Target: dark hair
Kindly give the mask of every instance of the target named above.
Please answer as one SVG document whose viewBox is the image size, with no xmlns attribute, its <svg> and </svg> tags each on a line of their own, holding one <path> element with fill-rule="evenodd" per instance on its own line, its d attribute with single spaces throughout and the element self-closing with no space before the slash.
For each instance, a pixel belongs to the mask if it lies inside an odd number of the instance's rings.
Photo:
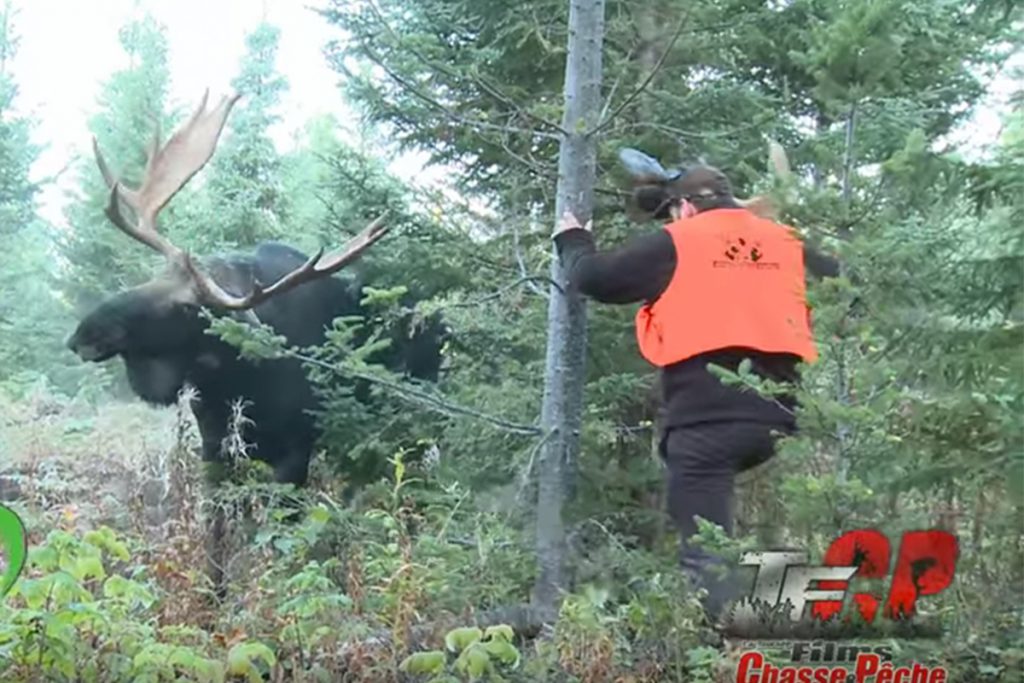
<svg viewBox="0 0 1024 683">
<path fill-rule="evenodd" d="M 641 213 L 657 219 L 667 219 L 671 217 L 670 207 L 679 201 L 679 197 L 673 197 L 666 185 L 660 184 L 641 185 L 634 189 L 631 198 L 633 206 Z"/>
</svg>

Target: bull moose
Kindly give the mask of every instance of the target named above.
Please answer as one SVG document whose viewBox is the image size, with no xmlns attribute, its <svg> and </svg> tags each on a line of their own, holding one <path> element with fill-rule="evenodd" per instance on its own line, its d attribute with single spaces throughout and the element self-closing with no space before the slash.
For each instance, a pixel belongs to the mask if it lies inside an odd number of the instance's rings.
<svg viewBox="0 0 1024 683">
<path fill-rule="evenodd" d="M 388 232 L 380 216 L 335 253 L 324 258 L 322 248 L 312 258 L 291 247 L 275 242 L 259 244 L 251 254 L 211 257 L 200 263 L 157 231 L 157 214 L 211 158 L 230 111 L 241 95 L 225 96 L 214 109 L 207 111 L 208 90 L 194 115 L 160 148 L 157 134 L 148 153 L 144 176 L 139 189 L 128 189 L 110 171 L 94 138 L 95 158 L 110 193 L 105 214 L 114 227 L 166 257 L 166 268 L 150 281 L 110 296 L 83 318 L 66 345 L 84 361 L 102 362 L 120 355 L 133 393 L 152 405 L 171 405 L 186 384 L 196 388 L 198 396 L 191 406 L 202 438 L 202 459 L 209 463 L 220 462 L 234 402 L 240 399 L 247 403 L 244 439 L 252 446 L 252 457 L 272 466 L 276 482 L 306 485 L 311 452 L 319 435 L 312 412 L 320 403 L 298 359 L 282 358 L 253 362 L 240 357 L 237 348 L 206 332 L 210 323 L 201 313 L 204 307 L 214 314 L 265 323 L 294 346 L 321 345 L 334 318 L 361 313 L 359 281 L 334 276 Z M 421 379 L 436 380 L 439 373 L 444 326 L 435 319 L 404 341 L 405 347 L 385 351 L 387 367 Z M 136 215 L 133 223 L 124 216 L 123 204 Z"/>
</svg>

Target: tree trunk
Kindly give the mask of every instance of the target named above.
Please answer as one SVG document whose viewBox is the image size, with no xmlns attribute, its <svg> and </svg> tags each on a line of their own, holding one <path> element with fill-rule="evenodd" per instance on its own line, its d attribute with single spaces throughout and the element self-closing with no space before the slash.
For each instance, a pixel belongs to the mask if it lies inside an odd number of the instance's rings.
<svg viewBox="0 0 1024 683">
<path fill-rule="evenodd" d="M 566 584 L 564 506 L 575 486 L 575 472 L 579 443 L 585 373 L 586 309 L 582 298 L 568 289 L 566 271 L 557 256 L 552 260 L 551 279 L 561 285 L 563 294 L 553 287 L 549 300 L 545 387 L 541 417 L 543 430 L 548 437 L 541 450 L 538 467 L 538 487 L 536 529 L 538 575 L 534 588 L 533 603 L 543 609 L 554 609 Z M 604 27 L 604 0 L 570 0 L 567 59 L 565 72 L 563 129 L 566 133 L 561 142 L 555 211 L 556 223 L 569 210 L 584 224 L 591 218 L 596 177 L 596 141 L 589 131 L 596 126 L 601 104 L 602 50 Z"/>
<path fill-rule="evenodd" d="M 848 221 L 851 211 L 853 172 L 855 161 L 854 147 L 857 110 L 857 102 L 851 104 L 846 123 L 842 178 L 842 194 L 844 209 L 844 223 Z M 841 339 L 837 348 L 837 397 L 839 404 L 845 407 L 850 404 L 849 383 L 848 356 L 845 340 Z M 848 423 L 842 422 L 837 427 L 837 436 L 839 447 L 837 480 L 841 485 L 846 482 L 850 465 L 850 442 L 852 437 Z M 847 224 L 840 231 L 841 238 L 849 239 L 849 228 Z M 840 276 L 846 277 L 845 263 L 840 261 Z"/>
</svg>

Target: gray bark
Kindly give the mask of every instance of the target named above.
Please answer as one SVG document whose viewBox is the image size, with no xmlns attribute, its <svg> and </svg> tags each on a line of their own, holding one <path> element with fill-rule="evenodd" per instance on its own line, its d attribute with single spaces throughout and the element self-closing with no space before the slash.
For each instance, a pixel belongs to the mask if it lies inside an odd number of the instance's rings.
<svg viewBox="0 0 1024 683">
<path fill-rule="evenodd" d="M 842 178 L 842 195 L 846 217 L 850 215 L 852 197 L 853 169 L 855 162 L 854 144 L 857 109 L 857 102 L 851 104 L 846 123 Z M 841 485 L 846 482 L 850 465 L 850 444 L 852 436 L 850 426 L 843 421 L 837 426 L 837 437 L 839 445 L 837 480 Z M 850 404 L 847 350 L 844 343 L 840 341 L 837 350 L 837 398 L 842 407 Z M 849 239 L 849 227 L 844 227 L 841 232 L 842 238 Z M 840 276 L 846 277 L 845 263 L 840 261 Z"/>
<path fill-rule="evenodd" d="M 563 509 L 575 485 L 575 468 L 578 454 L 585 374 L 586 308 L 582 298 L 568 289 L 565 268 L 556 255 L 552 260 L 551 278 L 562 287 L 562 293 L 552 286 L 549 301 L 545 386 L 541 418 L 544 433 L 549 435 L 541 450 L 538 462 L 536 537 L 538 572 L 532 602 L 541 609 L 555 608 L 566 585 L 566 538 Z M 604 0 L 570 0 L 568 51 L 565 71 L 563 128 L 566 132 L 560 146 L 555 216 L 556 223 L 569 210 L 584 224 L 591 219 L 596 175 L 596 139 L 587 132 L 597 125 L 601 105 L 602 49 L 604 29 Z"/>
</svg>

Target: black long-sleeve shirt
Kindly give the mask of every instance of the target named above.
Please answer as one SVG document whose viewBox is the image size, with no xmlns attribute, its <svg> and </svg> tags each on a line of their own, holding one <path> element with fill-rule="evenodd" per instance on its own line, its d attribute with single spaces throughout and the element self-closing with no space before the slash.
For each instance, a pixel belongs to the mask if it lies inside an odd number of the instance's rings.
<svg viewBox="0 0 1024 683">
<path fill-rule="evenodd" d="M 792 396 L 766 400 L 753 392 L 725 385 L 706 369 L 709 362 L 735 371 L 744 358 L 750 358 L 753 372 L 773 381 L 795 383 L 798 379 L 797 366 L 799 357 L 789 354 L 769 354 L 750 349 L 724 349 L 705 354 L 665 367 L 662 374 L 663 408 L 663 428 L 668 428 L 704 422 L 745 420 L 774 423 L 789 427 L 794 424 Z M 635 237 L 617 249 L 598 252 L 590 232 L 579 228 L 561 233 L 554 239 L 561 258 L 569 258 L 570 285 L 584 295 L 606 304 L 652 303 L 665 291 L 675 272 L 676 254 L 674 243 L 666 229 Z M 805 245 L 804 252 L 807 271 L 816 277 L 836 277 L 839 271 L 837 261 Z"/>
</svg>

